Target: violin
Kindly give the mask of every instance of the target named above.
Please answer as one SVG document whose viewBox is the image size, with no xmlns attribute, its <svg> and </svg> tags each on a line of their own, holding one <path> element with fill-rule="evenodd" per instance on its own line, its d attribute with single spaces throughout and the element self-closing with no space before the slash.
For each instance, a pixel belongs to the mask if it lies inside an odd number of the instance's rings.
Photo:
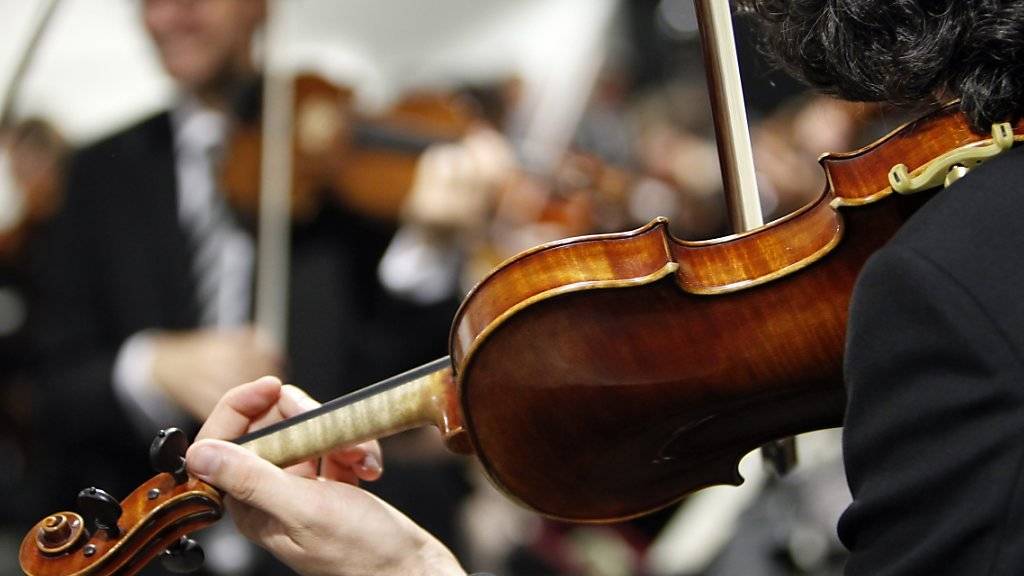
<svg viewBox="0 0 1024 576">
<path fill-rule="evenodd" d="M 740 484 L 737 463 L 743 455 L 768 441 L 842 423 L 845 398 L 841 371 L 847 312 L 853 284 L 863 265 L 941 185 L 1024 139 L 1024 122 L 996 125 L 990 135 L 974 133 L 954 103 L 906 125 L 864 149 L 820 158 L 828 185 L 817 199 L 781 220 L 723 238 L 692 243 L 672 237 L 663 218 L 634 231 L 569 238 L 533 248 L 504 263 L 476 286 L 457 311 L 449 336 L 449 356 L 233 440 L 279 466 L 287 466 L 351 444 L 421 426 L 437 426 L 451 451 L 475 456 L 493 483 L 513 500 L 546 516 L 580 522 L 606 522 L 631 518 L 678 501 L 689 492 L 714 484 Z M 150 456 L 159 473 L 120 503 L 95 488 L 82 491 L 78 513 L 63 512 L 45 517 L 25 535 L 18 558 L 29 576 L 130 574 L 161 553 L 175 569 L 193 567 L 199 557 L 184 534 L 217 520 L 223 508 L 218 491 L 189 476 L 184 468 L 185 439 L 181 432 L 166 431 L 154 441 Z"/>
<path fill-rule="evenodd" d="M 292 127 L 290 143 L 292 171 L 290 193 L 292 218 L 305 222 L 314 216 L 325 201 L 336 201 L 359 214 L 385 221 L 396 221 L 412 183 L 419 156 L 431 145 L 456 141 L 481 121 L 472 100 L 457 94 L 422 92 L 411 94 L 378 115 L 361 115 L 353 113 L 354 93 L 350 89 L 336 85 L 316 75 L 302 74 L 293 78 Z M 239 109 L 241 119 L 229 138 L 222 174 L 222 186 L 230 203 L 244 213 L 254 214 L 258 211 L 261 145 L 260 104 L 243 97 Z"/>
<path fill-rule="evenodd" d="M 845 401 L 841 370 L 847 310 L 853 283 L 865 261 L 928 199 L 937 182 L 1024 138 L 1024 122 L 997 126 L 990 138 L 974 133 L 953 104 L 899 129 L 869 147 L 850 153 L 824 155 L 821 160 L 829 185 L 818 199 L 788 217 L 749 232 L 709 241 L 687 242 L 672 237 L 663 218 L 631 232 L 586 236 L 553 242 L 522 253 L 493 272 L 466 297 L 453 322 L 447 357 L 324 404 L 319 408 L 234 440 L 283 467 L 352 444 L 425 425 L 437 426 L 452 452 L 475 455 L 494 484 L 512 499 L 548 517 L 579 522 L 606 522 L 632 518 L 675 502 L 692 491 L 715 484 L 740 484 L 737 463 L 743 455 L 769 440 L 841 424 Z M 84 492 L 80 499 L 91 518 L 67 511 L 45 517 L 26 535 L 19 552 L 23 568 L 28 575 L 133 573 L 158 554 L 188 558 L 182 535 L 217 520 L 223 506 L 217 491 L 184 473 L 185 442 L 179 433 L 168 433 L 153 443 L 154 464 L 162 471 L 118 504 L 108 496 Z"/>
</svg>

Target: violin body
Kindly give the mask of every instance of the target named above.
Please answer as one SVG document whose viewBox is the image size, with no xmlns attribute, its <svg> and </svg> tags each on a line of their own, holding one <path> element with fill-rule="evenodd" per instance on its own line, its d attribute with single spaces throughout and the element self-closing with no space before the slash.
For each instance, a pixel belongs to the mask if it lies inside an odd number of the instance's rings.
<svg viewBox="0 0 1024 576">
<path fill-rule="evenodd" d="M 494 281 L 513 289 L 488 296 L 471 295 L 457 318 L 451 338 L 464 421 L 476 453 L 492 480 L 509 495 L 545 515 L 573 521 L 608 521 L 628 518 L 663 507 L 698 489 L 712 484 L 739 484 L 738 459 L 767 441 L 803 432 L 841 425 L 845 402 L 841 368 L 848 305 L 855 277 L 866 260 L 924 200 L 920 197 L 897 197 L 841 215 L 823 199 L 779 225 L 727 242 L 686 243 L 671 237 L 663 220 L 632 233 L 589 238 L 551 245 L 513 260 L 478 288 L 482 295 Z M 587 263 L 568 269 L 569 262 Z"/>
<path fill-rule="evenodd" d="M 842 424 L 845 401 L 842 368 L 847 312 L 854 282 L 865 261 L 927 200 L 931 191 L 905 197 L 892 192 L 885 175 L 899 162 L 918 170 L 943 151 L 982 141 L 952 108 L 946 108 L 894 132 L 875 145 L 852 153 L 825 156 L 820 160 L 831 185 L 816 201 L 788 217 L 748 233 L 702 242 L 684 242 L 671 237 L 663 220 L 634 232 L 577 238 L 546 245 L 511 259 L 468 295 L 453 324 L 450 343 L 465 430 L 489 477 L 509 496 L 546 515 L 571 521 L 612 521 L 636 516 L 672 503 L 688 493 L 711 484 L 740 484 L 737 463 L 743 455 L 770 440 Z"/>
</svg>

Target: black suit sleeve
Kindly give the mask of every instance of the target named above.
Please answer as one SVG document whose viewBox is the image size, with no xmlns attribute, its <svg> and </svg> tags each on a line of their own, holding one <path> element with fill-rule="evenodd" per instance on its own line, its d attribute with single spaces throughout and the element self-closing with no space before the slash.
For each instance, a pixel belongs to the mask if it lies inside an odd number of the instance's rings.
<svg viewBox="0 0 1024 576">
<path fill-rule="evenodd" d="M 884 576 L 934 574 L 1017 575 L 1024 560 L 1024 489 L 1021 466 L 1024 461 L 1024 372 L 1019 355 L 989 308 L 966 285 L 995 278 L 972 278 L 970 283 L 915 249 L 888 247 L 871 258 L 854 292 L 847 343 L 846 370 L 849 401 L 844 436 L 845 461 L 854 502 L 840 521 L 839 534 L 852 553 L 845 572 L 850 576 Z M 1003 302 L 1001 306 L 1020 306 L 1020 302 Z"/>
</svg>

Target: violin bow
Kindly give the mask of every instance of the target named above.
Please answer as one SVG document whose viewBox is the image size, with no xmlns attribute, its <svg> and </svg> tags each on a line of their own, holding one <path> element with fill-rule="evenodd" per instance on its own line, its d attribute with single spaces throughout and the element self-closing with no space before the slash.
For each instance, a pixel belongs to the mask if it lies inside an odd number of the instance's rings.
<svg viewBox="0 0 1024 576">
<path fill-rule="evenodd" d="M 702 45 L 723 183 L 730 222 L 735 233 L 742 233 L 763 226 L 764 221 L 761 209 L 735 41 L 730 2 L 721 0 L 694 0 Z M 779 475 L 786 474 L 797 462 L 795 439 L 791 437 L 768 443 L 761 448 L 765 462 Z"/>
<path fill-rule="evenodd" d="M 287 71 L 282 54 L 285 34 L 285 28 L 282 15 L 284 8 L 279 0 L 272 0 L 267 3 L 262 121 L 263 125 L 260 167 L 260 181 L 255 310 L 255 323 L 267 333 L 281 350 L 285 350 L 287 343 L 288 286 L 290 260 L 290 194 L 292 170 L 291 135 L 293 122 L 292 109 L 294 85 Z"/>
<path fill-rule="evenodd" d="M 37 15 L 27 42 L 3 93 L 3 106 L 0 110 L 0 132 L 9 128 L 13 123 L 13 113 L 15 97 L 25 75 L 28 71 L 49 26 L 60 0 L 50 0 L 37 10 Z"/>
</svg>

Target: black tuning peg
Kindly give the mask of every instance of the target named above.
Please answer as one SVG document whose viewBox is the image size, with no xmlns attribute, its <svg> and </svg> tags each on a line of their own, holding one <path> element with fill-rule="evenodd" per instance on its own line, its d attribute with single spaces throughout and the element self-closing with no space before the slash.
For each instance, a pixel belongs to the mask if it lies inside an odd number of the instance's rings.
<svg viewBox="0 0 1024 576">
<path fill-rule="evenodd" d="M 164 568 L 169 571 L 175 573 L 187 573 L 192 572 L 201 567 L 205 559 L 205 555 L 201 547 L 193 540 L 183 535 L 179 540 L 166 550 L 160 556 L 161 562 Z"/>
<path fill-rule="evenodd" d="M 76 507 L 86 521 L 86 526 L 90 531 L 99 530 L 106 530 L 110 536 L 115 538 L 121 534 L 118 525 L 122 512 L 120 504 L 110 495 L 104 491 L 91 486 L 78 494 Z"/>
<path fill-rule="evenodd" d="M 150 447 L 150 461 L 153 468 L 158 472 L 165 472 L 173 475 L 176 483 L 181 484 L 187 481 L 187 476 L 184 457 L 188 447 L 188 441 L 184 432 L 176 428 L 170 428 L 159 432 Z"/>
</svg>

